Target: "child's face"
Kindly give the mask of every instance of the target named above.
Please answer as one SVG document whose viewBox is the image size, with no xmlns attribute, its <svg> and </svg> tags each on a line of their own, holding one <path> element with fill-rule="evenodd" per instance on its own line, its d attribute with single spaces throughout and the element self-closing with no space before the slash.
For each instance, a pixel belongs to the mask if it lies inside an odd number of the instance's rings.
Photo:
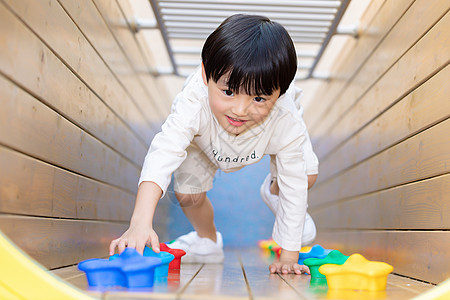
<svg viewBox="0 0 450 300">
<path fill-rule="evenodd" d="M 272 95 L 265 95 L 261 96 L 255 95 L 248 95 L 242 92 L 238 93 L 228 90 L 226 75 L 222 76 L 216 83 L 212 80 L 207 81 L 205 73 L 203 68 L 203 82 L 208 86 L 209 102 L 211 110 L 221 126 L 228 132 L 232 134 L 238 135 L 251 128 L 263 122 L 270 112 L 274 105 L 280 94 L 280 90 L 275 90 Z"/>
</svg>

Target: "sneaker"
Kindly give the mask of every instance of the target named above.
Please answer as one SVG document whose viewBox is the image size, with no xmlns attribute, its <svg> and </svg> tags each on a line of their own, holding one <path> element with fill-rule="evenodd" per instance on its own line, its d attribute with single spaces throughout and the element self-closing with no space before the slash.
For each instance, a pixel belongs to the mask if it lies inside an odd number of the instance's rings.
<svg viewBox="0 0 450 300">
<path fill-rule="evenodd" d="M 261 197 L 266 204 L 271 210 L 275 216 L 277 211 L 279 198 L 278 195 L 273 194 L 270 192 L 270 188 L 272 181 L 271 173 L 268 175 L 261 186 L 260 191 Z M 312 243 L 315 239 L 317 233 L 315 224 L 311 216 L 306 212 L 304 227 L 302 238 L 302 245 L 304 246 Z"/>
<path fill-rule="evenodd" d="M 223 245 L 223 241 L 222 236 L 220 232 L 216 232 L 216 237 L 217 241 L 215 242 L 208 238 L 203 238 L 199 237 L 197 233 L 194 231 L 187 234 L 179 237 L 172 243 L 168 244 L 168 247 L 175 249 L 182 249 L 186 251 L 186 255 L 182 259 L 182 263 L 203 263 L 207 264 L 214 263 L 223 263 L 224 259 Z"/>
<path fill-rule="evenodd" d="M 316 232 L 316 227 L 314 221 L 308 212 L 306 212 L 306 213 L 303 232 L 302 239 L 302 245 L 305 246 L 311 244 L 312 244 L 316 237 L 317 231 Z"/>
<path fill-rule="evenodd" d="M 270 208 L 274 215 L 276 215 L 277 208 L 278 204 L 278 195 L 272 194 L 270 191 L 270 187 L 272 183 L 272 178 L 270 172 L 267 177 L 265 179 L 263 183 L 260 188 L 260 191 L 261 197 L 267 206 Z"/>
<path fill-rule="evenodd" d="M 193 231 L 189 233 L 181 236 L 172 242 L 167 244 L 169 248 L 176 249 L 181 249 L 187 252 L 191 244 L 195 242 L 199 238 L 196 231 Z"/>
</svg>

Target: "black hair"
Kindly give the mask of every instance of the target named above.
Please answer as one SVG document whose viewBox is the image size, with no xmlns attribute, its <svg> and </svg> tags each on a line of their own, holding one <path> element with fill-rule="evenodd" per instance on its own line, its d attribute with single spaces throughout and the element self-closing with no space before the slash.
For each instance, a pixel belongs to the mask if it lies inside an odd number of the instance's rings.
<svg viewBox="0 0 450 300">
<path fill-rule="evenodd" d="M 229 72 L 227 80 L 228 89 L 234 92 L 244 91 L 249 95 L 271 95 L 275 89 L 280 89 L 280 95 L 284 94 L 294 78 L 297 68 L 297 56 L 293 42 L 285 28 L 278 23 L 272 21 L 266 17 L 254 15 L 237 14 L 227 18 L 207 39 L 202 49 L 202 61 L 204 65 L 207 80 L 211 79 L 217 82 L 221 77 Z"/>
</svg>

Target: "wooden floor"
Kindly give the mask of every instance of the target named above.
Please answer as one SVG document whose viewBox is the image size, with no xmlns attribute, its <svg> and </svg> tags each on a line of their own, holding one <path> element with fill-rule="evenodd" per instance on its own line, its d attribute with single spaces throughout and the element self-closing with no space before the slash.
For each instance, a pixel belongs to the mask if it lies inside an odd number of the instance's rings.
<svg viewBox="0 0 450 300">
<path fill-rule="evenodd" d="M 141 290 L 137 291 L 119 290 L 97 291 L 88 289 L 86 278 L 83 272 L 77 270 L 76 265 L 56 270 L 52 272 L 70 283 L 84 290 L 89 294 L 104 299 L 236 299 L 376 299 L 409 299 L 433 287 L 432 285 L 402 277 L 394 274 L 389 275 L 386 291 L 372 293 L 360 291 L 344 290 L 328 290 L 326 283 L 322 282 L 313 282 L 309 275 L 287 275 L 269 274 L 268 267 L 273 258 L 265 255 L 258 249 L 241 249 L 237 250 L 227 249 L 225 253 L 225 264 L 183 264 L 180 271 L 170 272 L 168 277 L 156 283 L 152 290 Z"/>
</svg>

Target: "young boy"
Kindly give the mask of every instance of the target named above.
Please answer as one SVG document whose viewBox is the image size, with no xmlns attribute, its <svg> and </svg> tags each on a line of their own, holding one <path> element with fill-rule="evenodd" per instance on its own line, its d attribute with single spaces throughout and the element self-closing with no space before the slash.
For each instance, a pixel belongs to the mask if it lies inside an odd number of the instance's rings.
<svg viewBox="0 0 450 300">
<path fill-rule="evenodd" d="M 117 246 L 120 253 L 127 247 L 133 247 L 142 253 L 146 243 L 159 253 L 159 238 L 152 228 L 152 220 L 157 203 L 167 190 L 173 171 L 175 194 L 184 213 L 196 231 L 180 237 L 170 247 L 187 250 L 184 262 L 218 263 L 223 262 L 223 248 L 222 237 L 215 229 L 213 208 L 205 193 L 212 188 L 215 171 L 219 168 L 226 172 L 232 172 L 257 162 L 266 154 L 271 156 L 270 173 L 261 187 L 261 196 L 276 216 L 272 237 L 282 248 L 280 260 L 269 267 L 271 273 L 291 273 L 300 274 L 308 269 L 297 264 L 301 244 L 311 243 L 315 236 L 314 222 L 306 212 L 307 204 L 307 189 L 314 183 L 318 169 L 318 161 L 312 150 L 299 102 L 301 91 L 290 85 L 294 78 L 297 68 L 297 57 L 293 43 L 287 32 L 281 25 L 261 16 L 235 15 L 225 20 L 208 38 L 203 47 L 201 68 L 188 79 L 182 92 L 178 94 L 173 104 L 171 113 L 152 142 L 143 166 L 134 210 L 129 229 L 119 238 L 111 242 L 110 255 Z"/>
</svg>

